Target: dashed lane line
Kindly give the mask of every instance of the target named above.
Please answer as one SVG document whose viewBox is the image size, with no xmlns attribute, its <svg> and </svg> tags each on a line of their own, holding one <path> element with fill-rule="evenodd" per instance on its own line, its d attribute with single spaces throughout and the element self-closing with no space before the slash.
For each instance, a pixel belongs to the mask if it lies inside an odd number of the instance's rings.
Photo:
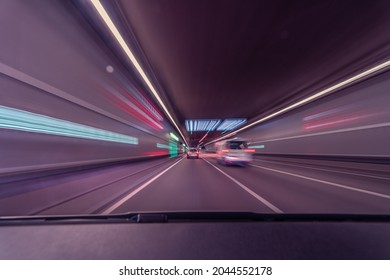
<svg viewBox="0 0 390 280">
<path fill-rule="evenodd" d="M 205 161 L 213 167 L 231 180 L 255 198 L 261 202 L 269 208 L 276 213 L 283 213 L 283 211 L 264 198 L 253 191 L 240 182 L 223 171 L 208 161 L 204 159 L 204 161 Z"/>
</svg>

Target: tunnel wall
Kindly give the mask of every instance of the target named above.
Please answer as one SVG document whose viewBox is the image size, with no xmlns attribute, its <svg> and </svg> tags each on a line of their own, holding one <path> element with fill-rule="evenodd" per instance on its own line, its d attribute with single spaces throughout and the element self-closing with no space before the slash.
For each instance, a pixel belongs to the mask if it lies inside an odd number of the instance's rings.
<svg viewBox="0 0 390 280">
<path fill-rule="evenodd" d="M 349 157 L 359 157 L 390 158 L 390 73 L 384 73 L 342 90 L 269 121 L 241 133 L 237 136 L 249 141 L 251 147 L 255 147 L 257 154 L 288 155 L 303 155 Z"/>
<path fill-rule="evenodd" d="M 88 25 L 63 1 L 15 1 L 1 2 L 0 17 L 0 38 L 5 38 L 0 45 L 0 107 L 0 123 L 4 124 L 0 129 L 0 175 L 9 173 L 51 168 L 59 168 L 97 163 L 168 155 L 173 156 L 178 152 L 179 144 L 169 136 L 173 130 L 170 124 L 147 96 L 144 90 L 135 81 L 137 77 L 127 72 Z M 7 107 L 57 120 L 69 122 L 63 126 L 76 124 L 85 126 L 86 131 L 96 129 L 103 130 L 102 135 L 113 133 L 137 140 L 133 144 L 84 138 L 23 130 L 19 125 L 6 126 L 7 118 L 3 112 Z M 20 120 L 22 126 L 31 126 L 31 119 Z"/>
</svg>

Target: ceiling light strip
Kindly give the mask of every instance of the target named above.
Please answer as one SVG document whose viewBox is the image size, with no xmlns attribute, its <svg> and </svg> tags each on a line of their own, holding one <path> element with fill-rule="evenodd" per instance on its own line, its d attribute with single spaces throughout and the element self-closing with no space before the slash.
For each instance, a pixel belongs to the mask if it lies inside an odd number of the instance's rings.
<svg viewBox="0 0 390 280">
<path fill-rule="evenodd" d="M 171 115 L 155 89 L 143 70 L 135 57 L 128 46 L 118 30 L 99 0 L 90 0 L 93 5 L 101 17 L 120 45 L 130 60 L 149 88 L 152 93 L 155 97 L 161 106 L 182 137 L 185 142 L 187 143 L 185 138 L 178 126 Z"/>
</svg>

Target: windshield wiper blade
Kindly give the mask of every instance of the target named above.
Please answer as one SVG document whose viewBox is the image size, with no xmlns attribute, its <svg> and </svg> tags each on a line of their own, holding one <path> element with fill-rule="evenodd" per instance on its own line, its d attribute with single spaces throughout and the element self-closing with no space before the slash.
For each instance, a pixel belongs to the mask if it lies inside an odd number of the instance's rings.
<svg viewBox="0 0 390 280">
<path fill-rule="evenodd" d="M 198 211 L 178 212 L 172 211 L 170 212 L 144 212 L 101 215 L 97 214 L 71 215 L 26 216 L 0 217 L 0 226 L 3 225 L 43 224 L 53 224 L 72 223 L 76 224 L 97 223 L 166 223 L 189 222 L 390 222 L 390 215 L 384 214 L 273 214 L 249 212 Z"/>
<path fill-rule="evenodd" d="M 35 216 L 12 216 L 0 217 L 0 226 L 6 224 L 29 224 L 52 223 L 98 223 L 103 222 L 101 223 L 130 222 L 136 222 L 137 218 L 137 213 L 127 213 L 125 214 L 104 215 L 94 214 L 70 215 L 57 215 Z"/>
<path fill-rule="evenodd" d="M 323 222 L 345 222 L 349 221 L 358 222 L 390 222 L 390 215 L 386 214 L 307 214 L 296 213 L 292 214 L 261 213 L 251 212 L 228 212 L 206 211 L 191 211 L 187 212 L 169 212 L 159 213 L 166 215 L 166 222 L 184 222 L 188 221 L 195 222 L 238 222 L 242 221 L 265 222 L 316 222 L 314 221 Z M 140 213 L 144 218 L 151 213 Z M 157 213 L 153 213 L 154 216 Z"/>
</svg>

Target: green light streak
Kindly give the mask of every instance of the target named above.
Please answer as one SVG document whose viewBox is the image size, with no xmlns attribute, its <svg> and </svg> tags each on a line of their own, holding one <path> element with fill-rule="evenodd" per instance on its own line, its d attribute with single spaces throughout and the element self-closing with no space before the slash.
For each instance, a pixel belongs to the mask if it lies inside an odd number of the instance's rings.
<svg viewBox="0 0 390 280">
<path fill-rule="evenodd" d="M 136 145 L 138 144 L 138 138 L 133 137 L 113 132 L 92 127 L 46 116 L 21 110 L 3 106 L 0 106 L 0 128 L 32 132 L 70 137 L 91 139 L 95 140 L 115 142 Z"/>
<path fill-rule="evenodd" d="M 253 148 L 258 149 L 265 148 L 265 145 L 259 145 L 257 146 L 249 146 L 249 148 Z"/>
<path fill-rule="evenodd" d="M 170 132 L 170 137 L 175 140 L 178 141 L 179 141 L 179 139 L 174 133 Z"/>
<path fill-rule="evenodd" d="M 169 153 L 170 153 L 170 157 L 174 157 L 178 156 L 178 148 L 176 143 L 172 141 L 171 140 L 169 144 L 170 148 Z"/>
</svg>

